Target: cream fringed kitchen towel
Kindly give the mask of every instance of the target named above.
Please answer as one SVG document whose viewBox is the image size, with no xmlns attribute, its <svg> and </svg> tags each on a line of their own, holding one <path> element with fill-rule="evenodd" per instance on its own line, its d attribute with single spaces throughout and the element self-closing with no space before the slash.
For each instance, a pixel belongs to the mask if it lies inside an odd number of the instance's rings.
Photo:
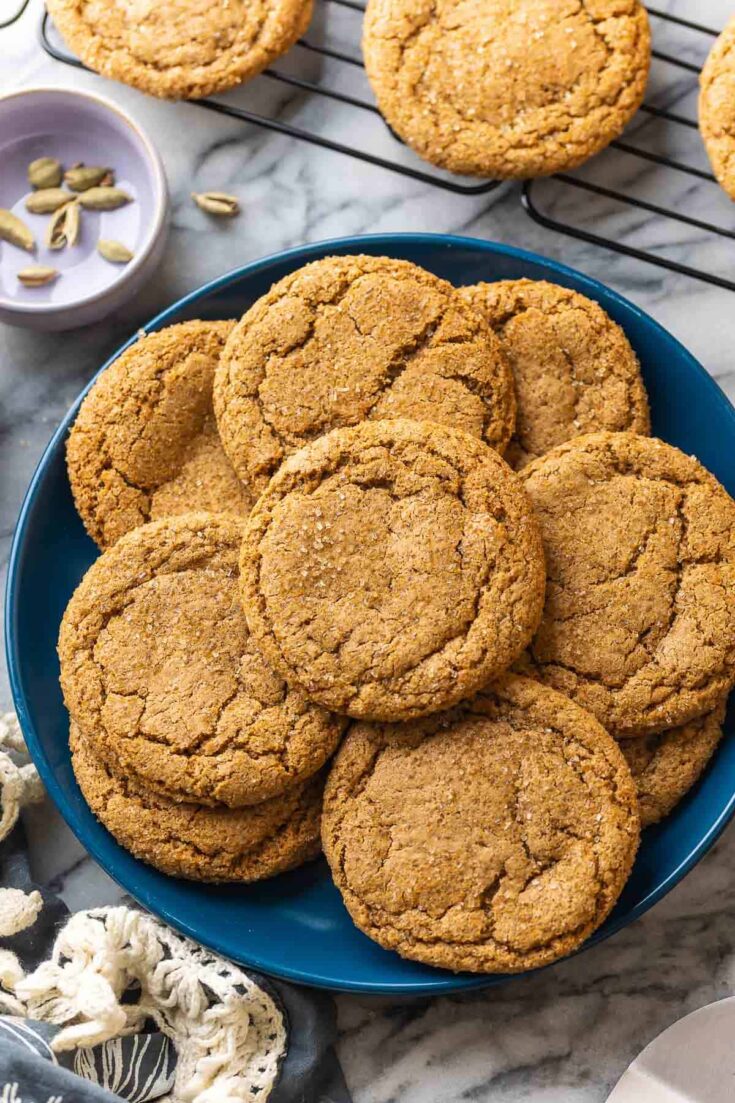
<svg viewBox="0 0 735 1103">
<path fill-rule="evenodd" d="M 240 1103 L 244 1100 L 268 1099 L 287 1045 L 283 1015 L 272 999 L 238 967 L 196 946 L 140 911 L 121 906 L 78 913 L 72 916 L 57 938 L 51 958 L 14 988 L 29 1017 L 63 1026 L 52 1042 L 54 1052 L 91 1046 L 125 1034 L 138 1032 L 149 1018 L 172 1040 L 178 1057 L 173 1099 L 182 1103 Z M 120 1002 L 132 986 L 139 993 L 134 1003 Z"/>
<path fill-rule="evenodd" d="M 19 764 L 11 757 L 10 751 L 24 757 L 27 753 L 15 712 L 0 715 L 0 841 L 5 839 L 17 821 L 20 810 L 24 805 L 42 800 L 45 793 L 34 764 L 29 763 Z"/>
<path fill-rule="evenodd" d="M 70 917 L 57 897 L 31 884 L 20 825 L 8 837 L 21 805 L 42 795 L 33 766 L 20 765 L 0 749 L 0 854 L 0 1012 L 0 1102 L 51 1103 L 94 1103 L 121 1098 L 137 1103 L 157 1099 L 180 1103 L 241 1103 L 247 1101 L 286 1103 L 350 1100 L 334 1052 L 334 1009 L 329 997 L 258 977 L 193 943 L 135 907 L 120 906 L 87 910 Z M 25 749 L 13 718 L 1 717 L 0 748 L 13 749 L 15 760 Z M 84 1078 L 71 1090 L 67 1081 L 72 1072 Z"/>
</svg>

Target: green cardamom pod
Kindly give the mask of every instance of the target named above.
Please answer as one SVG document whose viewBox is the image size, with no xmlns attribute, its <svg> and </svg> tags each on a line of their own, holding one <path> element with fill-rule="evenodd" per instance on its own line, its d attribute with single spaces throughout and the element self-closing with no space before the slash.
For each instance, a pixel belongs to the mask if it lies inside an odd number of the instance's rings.
<svg viewBox="0 0 735 1103">
<path fill-rule="evenodd" d="M 86 209 L 104 211 L 114 210 L 132 201 L 132 197 L 119 188 L 107 186 L 94 186 L 79 194 L 79 202 Z"/>
<path fill-rule="evenodd" d="M 28 166 L 27 173 L 28 181 L 33 189 L 43 189 L 54 188 L 60 185 L 62 178 L 62 166 L 58 160 L 48 157 L 43 157 L 35 160 Z"/>
<path fill-rule="evenodd" d="M 133 258 L 134 254 L 125 245 L 118 241 L 107 239 L 99 239 L 97 247 L 98 251 L 103 258 L 112 263 L 124 264 L 130 262 Z"/>
<path fill-rule="evenodd" d="M 37 190 L 27 197 L 25 204 L 27 211 L 36 214 L 48 214 L 56 211 L 70 200 L 70 193 L 61 188 L 56 187 Z"/>
<path fill-rule="evenodd" d="M 107 167 L 79 164 L 72 167 L 64 173 L 64 182 L 73 192 L 82 192 L 99 185 L 105 181 L 111 184 L 113 180 L 111 172 Z"/>
<path fill-rule="evenodd" d="M 22 284 L 27 287 L 39 287 L 47 284 L 55 280 L 59 274 L 57 270 L 51 267 L 38 265 L 34 265 L 23 269 L 17 273 L 17 277 Z"/>
<path fill-rule="evenodd" d="M 33 233 L 24 221 L 7 209 L 0 209 L 0 239 L 29 252 L 33 252 L 35 247 L 35 239 Z"/>
<path fill-rule="evenodd" d="M 192 193 L 192 198 L 199 207 L 206 212 L 217 216 L 232 217 L 238 215 L 240 208 L 237 198 L 229 194 L 218 192 L 207 192 L 203 193 Z"/>
<path fill-rule="evenodd" d="M 64 231 L 67 245 L 71 247 L 76 245 L 79 237 L 80 227 L 80 209 L 77 201 L 72 201 L 65 209 Z"/>
<path fill-rule="evenodd" d="M 58 250 L 67 245 L 72 246 L 76 244 L 79 232 L 79 208 L 76 200 L 72 200 L 54 213 L 48 225 L 45 237 L 45 243 L 51 250 Z"/>
</svg>

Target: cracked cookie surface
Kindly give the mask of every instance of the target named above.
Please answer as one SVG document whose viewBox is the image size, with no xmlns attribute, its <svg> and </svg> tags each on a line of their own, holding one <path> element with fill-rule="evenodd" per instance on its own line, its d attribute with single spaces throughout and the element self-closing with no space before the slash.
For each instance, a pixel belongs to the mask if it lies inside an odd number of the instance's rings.
<svg viewBox="0 0 735 1103">
<path fill-rule="evenodd" d="M 78 784 L 92 811 L 118 842 L 138 858 L 170 875 L 211 882 L 235 881 L 248 882 L 275 876 L 314 858 L 320 851 L 320 820 L 324 774 L 262 803 L 244 808 L 211 807 L 173 801 L 113 773 L 92 751 L 73 722 L 70 731 L 72 764 Z"/>
<path fill-rule="evenodd" d="M 246 516 L 253 498 L 238 479 L 219 441 L 212 408 L 212 388 L 215 368 L 233 322 L 190 321 L 141 337 L 99 377 L 82 403 L 66 444 L 67 467 L 76 507 L 90 536 L 103 548 L 110 546 L 124 533 L 148 521 L 197 509 Z"/>
<path fill-rule="evenodd" d="M 700 75 L 699 116 L 699 127 L 714 174 L 722 187 L 731 198 L 735 199 L 735 19 L 732 19 L 713 45 Z"/>
<path fill-rule="evenodd" d="M 524 678 L 505 676 L 473 699 L 448 712 L 404 725 L 355 724 L 350 730 L 327 776 L 322 823 L 322 842 L 335 882 L 356 925 L 372 939 L 408 958 L 451 969 L 491 973 L 523 970 L 544 965 L 575 950 L 606 918 L 629 874 L 638 845 L 639 827 L 635 787 L 619 748 L 592 716 L 556 692 Z"/>
<path fill-rule="evenodd" d="M 658 822 L 670 813 L 703 773 L 723 735 L 722 725 L 725 715 L 725 701 L 715 709 L 702 717 L 690 721 L 683 725 L 660 733 L 621 741 L 620 747 L 631 771 L 637 789 L 642 828 Z"/>
<path fill-rule="evenodd" d="M 549 174 L 577 166 L 604 148 L 620 134 L 643 100 L 650 62 L 650 34 L 645 8 L 635 0 L 369 0 L 364 24 L 363 49 L 366 70 L 382 115 L 396 133 L 426 160 L 457 173 L 503 178 L 521 178 Z"/>
<path fill-rule="evenodd" d="M 543 536 L 548 572 L 545 609 L 540 628 L 520 666 L 585 706 L 618 738 L 665 730 L 712 710 L 735 682 L 735 502 L 698 460 L 659 440 L 626 433 L 596 433 L 561 445 L 525 468 L 520 476 L 535 508 Z"/>
<path fill-rule="evenodd" d="M 528 643 L 538 623 L 543 601 L 545 570 L 537 522 L 518 478 L 495 452 L 470 435 L 429 423 L 398 420 L 369 422 L 328 434 L 287 459 L 256 505 L 245 530 L 241 563 L 242 598 L 250 629 L 264 654 L 289 682 L 326 707 L 356 717 L 396 720 L 435 712 L 468 696 L 509 665 Z"/>
<path fill-rule="evenodd" d="M 412 264 L 383 257 L 329 257 L 308 265 L 280 281 L 247 312 L 229 338 L 215 378 L 214 404 L 223 444 L 240 478 L 261 490 L 286 456 L 332 429 L 366 420 L 406 417 L 431 420 L 471 433 L 502 453 L 515 425 L 515 397 L 511 372 L 496 337 L 482 317 L 463 302 L 452 285 Z"/>
<path fill-rule="evenodd" d="M 55 25 L 67 44 L 90 69 L 159 97 L 193 99 L 231 88 L 254 76 L 288 50 L 309 25 L 313 0 L 175 0 L 47 0 L 47 7 Z"/>
<path fill-rule="evenodd" d="M 93 750 L 116 774 L 134 774 L 145 786 L 174 799 L 208 804 L 251 805 L 281 793 L 316 772 L 335 749 L 345 724 L 289 687 L 262 657 L 250 637 L 238 597 L 238 563 L 242 524 L 224 515 L 194 513 L 151 523 L 127 534 L 93 564 L 72 597 L 62 620 L 59 642 L 62 687 L 67 708 Z"/>
<path fill-rule="evenodd" d="M 478 284 L 458 289 L 467 302 L 482 314 L 499 337 L 513 372 L 518 406 L 516 429 L 504 457 L 516 471 L 552 448 L 576 436 L 599 430 L 650 433 L 648 402 L 637 358 L 623 331 L 598 304 L 579 293 L 549 282 L 521 279 Z"/>
</svg>

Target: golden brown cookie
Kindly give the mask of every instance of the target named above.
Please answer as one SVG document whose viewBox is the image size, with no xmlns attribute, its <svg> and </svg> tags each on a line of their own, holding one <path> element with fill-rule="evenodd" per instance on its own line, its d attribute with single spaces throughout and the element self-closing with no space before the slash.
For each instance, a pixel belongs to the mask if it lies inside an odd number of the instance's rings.
<svg viewBox="0 0 735 1103">
<path fill-rule="evenodd" d="M 642 828 L 655 823 L 666 817 L 701 776 L 723 735 L 722 727 L 726 705 L 724 701 L 715 709 L 706 715 L 664 732 L 620 741 L 620 746 L 636 783 Z"/>
<path fill-rule="evenodd" d="M 618 137 L 643 100 L 650 63 L 650 36 L 646 10 L 635 0 L 414 0 L 368 0 L 362 44 L 366 68 L 380 110 L 390 127 L 424 159 L 454 172 L 501 178 L 533 177 L 570 169 L 580 164 Z"/>
<path fill-rule="evenodd" d="M 731 198 L 735 199 L 735 17 L 728 24 L 713 45 L 700 75 L 699 118 L 699 127 L 714 174 L 722 187 Z"/>
<path fill-rule="evenodd" d="M 241 479 L 262 488 L 287 455 L 332 429 L 366 420 L 405 417 L 434 421 L 470 432 L 502 453 L 515 425 L 515 399 L 511 371 L 488 324 L 464 303 L 450 284 L 410 263 L 379 256 L 325 257 L 282 279 L 246 313 L 229 338 L 215 379 L 215 410 L 224 447 Z"/>
<path fill-rule="evenodd" d="M 171 875 L 208 882 L 238 881 L 249 882 L 272 877 L 314 858 L 320 851 L 320 820 L 324 773 L 265 802 L 245 808 L 210 807 L 174 801 L 148 790 L 131 778 L 124 778 L 110 771 L 92 751 L 73 722 L 70 733 L 73 770 L 83 795 L 93 812 L 121 845 L 138 858 Z"/>
<path fill-rule="evenodd" d="M 631 870 L 640 835 L 635 787 L 620 749 L 593 717 L 561 695 L 524 678 L 505 676 L 478 696 L 451 711 L 405 725 L 354 724 L 331 767 L 326 786 L 321 839 L 335 882 L 356 925 L 368 936 L 405 957 L 454 970 L 513 972 L 545 965 L 573 951 L 606 919 Z"/>
<path fill-rule="evenodd" d="M 93 564 L 72 597 L 62 620 L 59 642 L 62 687 L 68 711 L 95 753 L 120 776 L 134 775 L 146 786 L 173 799 L 234 806 L 253 804 L 281 793 L 315 773 L 336 748 L 344 722 L 308 701 L 301 691 L 290 689 L 267 664 L 251 640 L 238 598 L 238 560 L 242 531 L 241 522 L 224 515 L 193 513 L 154 522 L 128 533 Z"/>
<path fill-rule="evenodd" d="M 521 654 L 537 626 L 543 602 L 545 571 L 538 526 L 520 481 L 494 451 L 472 436 L 431 423 L 400 420 L 368 422 L 331 432 L 287 459 L 256 504 L 245 532 L 241 563 L 242 598 L 250 630 L 266 657 L 293 687 L 301 686 L 311 699 L 352 717 L 387 720 L 406 719 L 438 711 L 477 691 Z"/>
<path fill-rule="evenodd" d="M 549 570 L 544 616 L 523 667 L 589 709 L 608 729 L 620 738 L 668 729 L 713 709 L 735 682 L 735 502 L 697 460 L 658 440 L 627 433 L 596 433 L 562 444 L 524 469 L 521 477 L 534 505 L 541 527 Z"/>
<path fill-rule="evenodd" d="M 196 99 L 231 88 L 257 75 L 279 56 L 286 52 L 307 28 L 312 14 L 312 0 L 131 0 L 46 0 L 47 8 L 65 42 L 87 66 L 100 74 L 123 82 L 155 96 L 174 99 Z"/>
<path fill-rule="evenodd" d="M 650 432 L 648 400 L 641 377 L 639 362 L 622 329 L 593 301 L 579 293 L 549 282 L 520 279 L 477 284 L 459 289 L 466 301 L 483 315 L 499 337 L 513 371 L 518 405 L 516 430 L 504 457 L 517 470 L 565 440 L 596 430 Z"/>
<path fill-rule="evenodd" d="M 240 483 L 220 444 L 212 410 L 212 387 L 215 368 L 226 338 L 235 323 L 190 321 L 144 336 L 127 349 L 96 381 L 81 406 L 67 442 L 67 466 L 75 504 L 90 536 L 103 548 L 112 545 L 121 535 L 146 521 L 199 509 L 245 516 L 252 503 L 252 496 Z"/>
</svg>

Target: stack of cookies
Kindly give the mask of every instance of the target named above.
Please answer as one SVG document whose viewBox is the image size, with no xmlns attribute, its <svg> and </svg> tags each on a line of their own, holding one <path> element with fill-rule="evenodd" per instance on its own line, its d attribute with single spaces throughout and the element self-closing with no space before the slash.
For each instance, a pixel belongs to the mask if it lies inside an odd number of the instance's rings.
<svg viewBox="0 0 735 1103">
<path fill-rule="evenodd" d="M 350 255 L 317 261 L 281 280 L 236 323 L 192 321 L 140 338 L 100 377 L 84 401 L 68 441 L 68 472 L 80 516 L 103 552 L 82 581 L 64 614 L 59 643 L 62 687 L 70 714 L 73 765 L 81 790 L 97 817 L 132 853 L 174 876 L 249 882 L 295 867 L 323 850 L 351 917 L 368 936 L 407 957 L 453 969 L 503 973 L 545 964 L 574 950 L 609 914 L 632 868 L 641 828 L 666 815 L 702 772 L 720 736 L 726 694 L 735 681 L 735 503 L 698 461 L 649 436 L 648 405 L 636 357 L 620 328 L 593 301 L 545 282 L 507 281 L 458 289 L 406 261 Z"/>
</svg>

